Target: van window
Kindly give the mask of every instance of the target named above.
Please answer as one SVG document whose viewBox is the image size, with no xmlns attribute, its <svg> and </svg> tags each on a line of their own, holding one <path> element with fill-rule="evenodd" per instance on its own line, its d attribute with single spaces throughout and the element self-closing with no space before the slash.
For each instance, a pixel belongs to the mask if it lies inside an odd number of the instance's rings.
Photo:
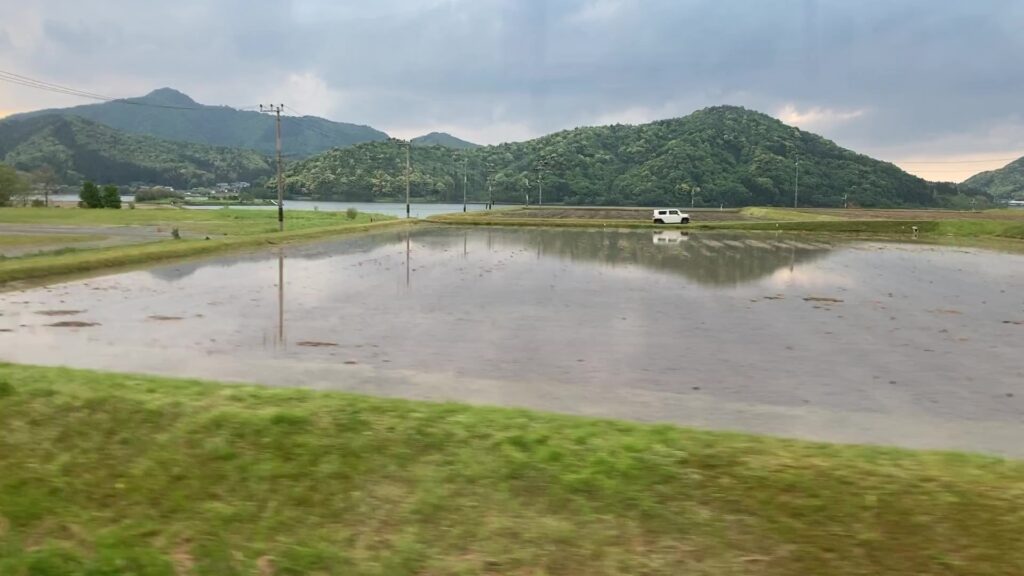
<svg viewBox="0 0 1024 576">
<path fill-rule="evenodd" d="M 672 215 L 677 215 L 679 214 L 678 210 L 671 210 L 669 213 Z"/>
<path fill-rule="evenodd" d="M 658 213 L 658 215 L 666 215 L 667 213 L 668 212 L 664 210 L 660 210 L 656 213 Z"/>
</svg>

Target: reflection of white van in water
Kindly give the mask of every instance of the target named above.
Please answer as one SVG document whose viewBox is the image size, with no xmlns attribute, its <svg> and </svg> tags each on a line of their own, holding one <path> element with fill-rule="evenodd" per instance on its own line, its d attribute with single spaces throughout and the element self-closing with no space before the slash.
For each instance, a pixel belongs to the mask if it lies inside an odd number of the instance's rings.
<svg viewBox="0 0 1024 576">
<path fill-rule="evenodd" d="M 660 230 L 653 232 L 652 240 L 654 244 L 676 244 L 689 239 L 689 233 L 682 230 Z"/>
<path fill-rule="evenodd" d="M 688 214 L 683 213 L 679 210 L 675 209 L 656 209 L 654 211 L 652 221 L 656 224 L 687 224 L 690 222 L 690 218 Z"/>
</svg>

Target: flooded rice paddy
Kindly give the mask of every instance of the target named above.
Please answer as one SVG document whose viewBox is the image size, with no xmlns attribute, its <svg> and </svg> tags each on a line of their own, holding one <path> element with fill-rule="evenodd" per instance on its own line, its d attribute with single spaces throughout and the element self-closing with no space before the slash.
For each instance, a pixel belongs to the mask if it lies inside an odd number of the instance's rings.
<svg viewBox="0 0 1024 576">
<path fill-rule="evenodd" d="M 707 234 L 687 236 L 678 231 L 419 227 L 410 232 L 391 231 L 256 254 L 234 255 L 0 294 L 0 360 L 246 381 L 422 399 L 463 401 L 835 441 L 982 451 L 1024 457 L 1024 256 L 971 249 L 874 242 L 845 242 L 812 236 Z"/>
</svg>

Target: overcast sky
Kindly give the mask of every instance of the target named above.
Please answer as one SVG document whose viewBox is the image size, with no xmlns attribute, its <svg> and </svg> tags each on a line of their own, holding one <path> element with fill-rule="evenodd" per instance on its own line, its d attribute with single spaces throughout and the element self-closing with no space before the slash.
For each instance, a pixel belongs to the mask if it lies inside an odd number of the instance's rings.
<svg viewBox="0 0 1024 576">
<path fill-rule="evenodd" d="M 1024 155 L 1024 0 L 382 0 L 366 1 L 316 0 L 4 0 L 0 28 L 0 69 L 115 97 L 140 95 L 160 86 L 176 87 L 203 103 L 243 107 L 266 101 L 283 102 L 304 113 L 373 126 L 401 138 L 440 129 L 479 143 L 520 140 L 579 125 L 635 123 L 682 115 L 712 104 L 737 104 L 761 111 L 931 179 L 956 180 Z M 81 104 L 87 101 L 0 82 L 0 115 L 45 107 Z"/>
</svg>

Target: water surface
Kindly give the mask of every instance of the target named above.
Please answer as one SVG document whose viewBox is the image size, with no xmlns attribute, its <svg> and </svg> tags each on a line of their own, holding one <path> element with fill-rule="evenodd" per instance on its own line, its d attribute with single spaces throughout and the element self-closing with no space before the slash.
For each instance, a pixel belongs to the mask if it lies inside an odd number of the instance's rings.
<svg viewBox="0 0 1024 576">
<path fill-rule="evenodd" d="M 3 360 L 249 381 L 427 399 L 445 399 L 786 435 L 821 440 L 978 450 L 1024 457 L 1024 368 L 1019 345 L 1024 334 L 1024 255 L 910 244 L 843 243 L 807 236 L 680 233 L 676 231 L 421 227 L 412 232 L 389 231 L 265 253 L 237 255 L 0 294 L 0 356 Z M 96 324 L 82 327 L 53 326 L 62 322 Z"/>
</svg>

